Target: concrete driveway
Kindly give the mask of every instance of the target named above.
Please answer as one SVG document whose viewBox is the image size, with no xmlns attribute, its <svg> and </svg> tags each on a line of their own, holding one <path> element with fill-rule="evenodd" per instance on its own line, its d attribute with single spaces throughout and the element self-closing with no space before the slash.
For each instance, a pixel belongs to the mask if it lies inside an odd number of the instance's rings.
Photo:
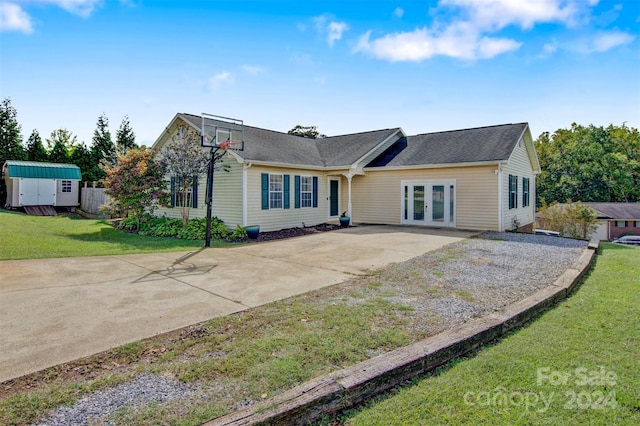
<svg viewBox="0 0 640 426">
<path fill-rule="evenodd" d="M 395 262 L 400 262 L 473 235 L 469 232 L 408 227 L 364 226 L 288 239 L 221 249 L 206 249 L 190 252 L 13 261 L 0 261 L 0 382 L 140 339 L 334 284 Z"/>
</svg>

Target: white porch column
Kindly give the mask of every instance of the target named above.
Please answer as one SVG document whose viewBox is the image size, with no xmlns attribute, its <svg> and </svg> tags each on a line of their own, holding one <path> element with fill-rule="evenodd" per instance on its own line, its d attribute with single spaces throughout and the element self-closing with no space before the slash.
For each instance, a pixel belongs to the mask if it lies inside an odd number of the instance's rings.
<svg viewBox="0 0 640 426">
<path fill-rule="evenodd" d="M 346 176 L 348 180 L 348 215 L 351 219 L 352 217 L 352 179 L 353 175 L 350 173 L 346 175 Z"/>
</svg>

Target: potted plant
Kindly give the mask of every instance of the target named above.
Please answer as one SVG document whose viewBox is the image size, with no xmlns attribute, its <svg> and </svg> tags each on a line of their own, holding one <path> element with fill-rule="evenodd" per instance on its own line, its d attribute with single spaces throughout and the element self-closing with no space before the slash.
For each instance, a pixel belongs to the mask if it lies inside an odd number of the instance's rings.
<svg viewBox="0 0 640 426">
<path fill-rule="evenodd" d="M 252 225 L 254 226 L 249 226 L 245 227 L 245 230 L 248 238 L 253 239 L 257 239 L 259 235 L 259 231 L 260 227 L 259 225 Z"/>
<path fill-rule="evenodd" d="M 349 226 L 350 222 L 350 217 L 348 216 L 346 211 L 345 211 L 340 215 L 339 219 L 341 227 L 345 228 Z"/>
</svg>

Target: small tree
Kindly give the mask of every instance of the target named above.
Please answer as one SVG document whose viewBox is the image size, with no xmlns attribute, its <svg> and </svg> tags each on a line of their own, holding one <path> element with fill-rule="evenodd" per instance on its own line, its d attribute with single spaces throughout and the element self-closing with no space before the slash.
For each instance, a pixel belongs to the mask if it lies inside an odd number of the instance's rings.
<svg viewBox="0 0 640 426">
<path fill-rule="evenodd" d="M 116 133 L 116 140 L 115 144 L 116 148 L 116 152 L 119 154 L 126 154 L 127 150 L 139 148 L 138 147 L 135 141 L 135 134 L 130 126 L 129 117 L 125 116 L 122 121 L 120 126 Z"/>
<path fill-rule="evenodd" d="M 317 130 L 317 126 L 307 126 L 297 125 L 286 133 L 290 134 L 313 139 L 326 137 L 326 135 L 322 134 Z"/>
<path fill-rule="evenodd" d="M 34 129 L 28 139 L 27 143 L 26 152 L 28 161 L 44 162 L 48 161 L 48 155 L 46 150 L 43 145 L 42 140 L 37 130 Z"/>
<path fill-rule="evenodd" d="M 589 239 L 597 227 L 597 217 L 595 211 L 589 207 L 578 202 L 574 203 L 570 202 L 566 204 L 553 203 L 549 205 L 544 204 L 538 211 L 538 224 L 543 229 L 551 230 L 559 232 L 563 235 L 574 238 Z"/>
<path fill-rule="evenodd" d="M 180 205 L 183 224 L 186 228 L 189 218 L 189 188 L 195 180 L 197 182 L 202 174 L 206 172 L 210 159 L 210 153 L 203 149 L 200 145 L 200 135 L 192 129 L 185 126 L 180 126 L 177 132 L 170 141 L 160 152 L 161 162 L 164 172 L 174 179 L 177 194 L 171 194 L 175 201 L 175 205 Z M 221 157 L 221 154 L 214 162 Z"/>
<path fill-rule="evenodd" d="M 155 160 L 153 151 L 147 149 L 143 148 L 129 150 L 126 155 L 118 155 L 116 165 L 112 166 L 104 166 L 106 175 L 104 182 L 106 193 L 112 197 L 117 207 L 128 215 L 132 215 L 138 218 L 138 228 L 139 230 L 140 219 L 146 211 L 151 213 L 158 204 L 165 204 L 168 195 L 165 190 L 164 174 L 161 164 Z"/>
</svg>

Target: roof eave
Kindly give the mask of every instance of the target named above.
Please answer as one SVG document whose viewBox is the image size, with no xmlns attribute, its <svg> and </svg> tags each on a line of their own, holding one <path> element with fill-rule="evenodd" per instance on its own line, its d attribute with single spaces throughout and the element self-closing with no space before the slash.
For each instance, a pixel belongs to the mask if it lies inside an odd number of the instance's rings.
<svg viewBox="0 0 640 426">
<path fill-rule="evenodd" d="M 442 168 L 465 167 L 491 166 L 490 165 L 506 164 L 508 162 L 504 160 L 493 160 L 489 161 L 475 162 L 451 163 L 446 163 L 426 165 L 415 165 L 393 166 L 371 167 L 365 167 L 364 170 L 367 171 L 400 170 L 424 169 L 427 168 L 431 169 Z"/>
</svg>

